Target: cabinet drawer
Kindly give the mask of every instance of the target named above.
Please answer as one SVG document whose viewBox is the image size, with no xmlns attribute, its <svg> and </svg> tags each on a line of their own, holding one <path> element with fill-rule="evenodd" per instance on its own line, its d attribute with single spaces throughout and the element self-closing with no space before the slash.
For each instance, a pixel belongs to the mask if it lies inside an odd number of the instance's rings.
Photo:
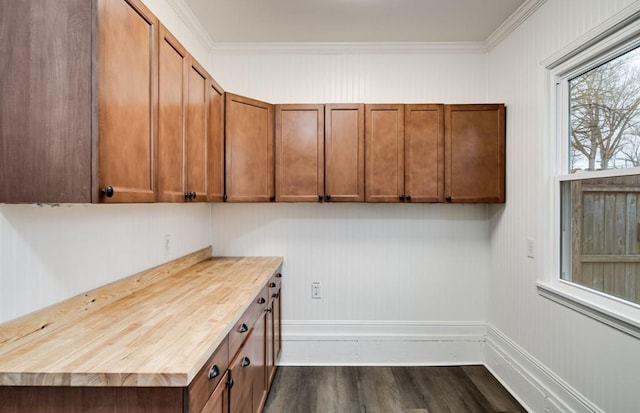
<svg viewBox="0 0 640 413">
<path fill-rule="evenodd" d="M 269 293 L 268 287 L 266 285 L 260 292 L 256 298 L 240 319 L 229 333 L 229 353 L 231 357 L 233 357 L 249 334 L 250 329 L 252 328 L 259 316 L 265 309 L 268 303 Z"/>
<path fill-rule="evenodd" d="M 226 337 L 217 349 L 194 378 L 188 388 L 188 394 L 189 412 L 199 412 L 207 402 L 216 387 L 221 381 L 222 377 L 224 376 L 229 364 L 229 354 L 228 337 Z"/>
</svg>

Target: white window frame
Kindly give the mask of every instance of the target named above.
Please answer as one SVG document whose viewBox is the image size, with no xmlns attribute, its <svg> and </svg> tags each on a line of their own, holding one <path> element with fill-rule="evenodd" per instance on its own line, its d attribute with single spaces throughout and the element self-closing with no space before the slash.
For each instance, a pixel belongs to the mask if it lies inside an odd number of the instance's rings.
<svg viewBox="0 0 640 413">
<path fill-rule="evenodd" d="M 640 46 L 640 5 L 636 4 L 621 12 L 541 63 L 547 70 L 548 96 L 548 135 L 547 148 L 549 173 L 548 180 L 548 192 L 550 199 L 546 213 L 544 233 L 547 248 L 544 255 L 543 274 L 538 283 L 539 294 L 640 339 L 640 305 L 561 279 L 561 245 L 562 241 L 561 224 L 561 182 L 586 179 L 640 174 L 640 168 L 594 171 L 569 174 L 569 80 L 626 52 Z"/>
</svg>

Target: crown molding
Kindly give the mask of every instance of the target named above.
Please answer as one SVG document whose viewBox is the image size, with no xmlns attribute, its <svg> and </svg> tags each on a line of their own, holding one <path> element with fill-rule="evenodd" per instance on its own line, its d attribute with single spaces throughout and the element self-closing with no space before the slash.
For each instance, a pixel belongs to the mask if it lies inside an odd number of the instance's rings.
<svg viewBox="0 0 640 413">
<path fill-rule="evenodd" d="M 295 41 L 290 43 L 215 43 L 213 49 L 213 54 L 296 54 L 300 55 L 345 54 L 422 54 L 426 53 L 437 54 L 471 54 L 486 53 L 486 48 L 483 42 L 351 42 L 335 42 L 331 43 L 313 42 L 300 43 Z"/>
<path fill-rule="evenodd" d="M 504 22 L 488 37 L 484 43 L 486 51 L 490 51 L 507 38 L 509 34 L 515 30 L 546 2 L 546 0 L 527 0 Z"/>
<path fill-rule="evenodd" d="M 209 50 L 213 50 L 215 45 L 213 40 L 184 0 L 164 0 L 167 4 L 186 25 L 206 46 Z"/>
</svg>

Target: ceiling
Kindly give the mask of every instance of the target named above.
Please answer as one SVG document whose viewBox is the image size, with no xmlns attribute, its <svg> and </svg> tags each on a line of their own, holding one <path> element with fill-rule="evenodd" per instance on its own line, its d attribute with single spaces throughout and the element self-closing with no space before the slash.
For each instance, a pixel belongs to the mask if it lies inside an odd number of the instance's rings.
<svg viewBox="0 0 640 413">
<path fill-rule="evenodd" d="M 481 42 L 486 40 L 507 18 L 523 4 L 526 0 L 184 0 L 215 43 L 257 42 Z"/>
</svg>

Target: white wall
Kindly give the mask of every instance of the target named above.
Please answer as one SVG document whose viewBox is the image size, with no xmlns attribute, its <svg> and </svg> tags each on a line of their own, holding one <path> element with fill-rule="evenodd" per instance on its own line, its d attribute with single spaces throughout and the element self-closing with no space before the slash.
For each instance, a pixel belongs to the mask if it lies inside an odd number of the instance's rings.
<svg viewBox="0 0 640 413">
<path fill-rule="evenodd" d="M 209 226 L 210 208 L 208 204 L 186 205 L 155 204 L 151 205 L 64 205 L 60 206 L 6 205 L 0 204 L 0 323 L 162 263 L 171 260 L 209 245 Z M 164 0 L 145 0 L 146 4 L 206 68 L 210 69 L 209 46 L 200 41 Z M 171 236 L 171 250 L 168 256 L 164 255 L 163 241 L 166 234 Z"/>
<path fill-rule="evenodd" d="M 284 331 L 283 364 L 436 364 L 481 362 L 486 322 L 486 290 L 488 271 L 488 222 L 485 205 L 392 204 L 355 204 L 217 204 L 212 206 L 212 242 L 215 252 L 227 255 L 281 255 L 285 257 L 283 307 Z M 232 52 L 218 50 L 213 57 L 215 77 L 227 90 L 275 103 L 296 102 L 446 102 L 486 102 L 486 54 L 473 48 L 463 50 L 452 44 L 451 50 L 435 49 L 417 53 L 398 53 L 392 50 L 350 54 L 328 50 L 275 50 L 267 48 Z M 311 300 L 311 284 L 314 280 L 322 282 L 323 296 L 321 300 Z"/>
<path fill-rule="evenodd" d="M 536 290 L 536 282 L 544 270 L 543 261 L 551 259 L 552 250 L 544 242 L 546 225 L 545 214 L 550 206 L 548 187 L 553 165 L 548 158 L 547 146 L 552 145 L 547 128 L 547 79 L 542 61 L 627 6 L 639 2 L 627 0 L 548 0 L 541 8 L 505 40 L 489 53 L 489 99 L 505 102 L 508 108 L 507 122 L 507 202 L 504 208 L 490 207 L 491 270 L 489 280 L 489 331 L 486 363 L 535 411 L 586 411 L 627 412 L 638 411 L 640 400 L 637 374 L 640 370 L 640 344 L 638 340 L 539 296 Z M 538 255 L 534 260 L 526 258 L 526 238 L 536 238 Z"/>
</svg>

